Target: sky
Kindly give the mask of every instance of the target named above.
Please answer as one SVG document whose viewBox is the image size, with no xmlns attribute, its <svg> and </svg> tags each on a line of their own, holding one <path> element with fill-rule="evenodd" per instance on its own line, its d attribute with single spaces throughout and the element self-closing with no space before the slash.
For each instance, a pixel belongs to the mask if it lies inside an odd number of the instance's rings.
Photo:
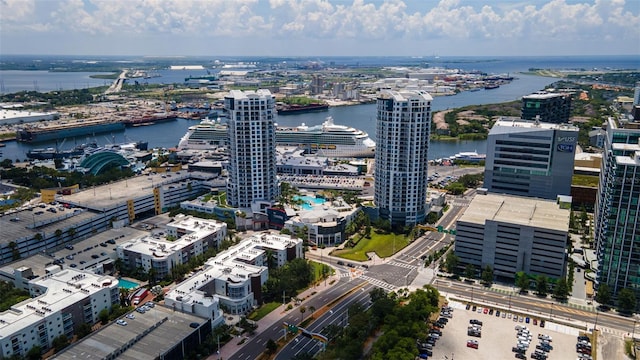
<svg viewBox="0 0 640 360">
<path fill-rule="evenodd" d="M 183 56 L 507 56 L 640 55 L 640 0 L 327 0 L 0 0 L 0 61 L 2 54 Z"/>
</svg>

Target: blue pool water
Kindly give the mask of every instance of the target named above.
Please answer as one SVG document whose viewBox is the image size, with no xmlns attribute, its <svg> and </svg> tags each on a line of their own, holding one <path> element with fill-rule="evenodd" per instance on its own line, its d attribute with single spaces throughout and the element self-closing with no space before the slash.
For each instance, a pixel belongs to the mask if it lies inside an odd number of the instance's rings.
<svg viewBox="0 0 640 360">
<path fill-rule="evenodd" d="M 134 282 L 123 279 L 118 279 L 119 282 L 118 285 L 120 288 L 131 289 L 137 288 L 139 285 L 139 284 Z"/>
<path fill-rule="evenodd" d="M 310 210 L 314 207 L 313 206 L 309 204 L 320 205 L 321 205 L 325 203 L 325 199 L 312 197 L 313 196 L 296 196 L 295 195 L 294 200 L 296 200 L 300 199 L 304 201 L 304 203 L 301 207 L 305 210 Z"/>
</svg>

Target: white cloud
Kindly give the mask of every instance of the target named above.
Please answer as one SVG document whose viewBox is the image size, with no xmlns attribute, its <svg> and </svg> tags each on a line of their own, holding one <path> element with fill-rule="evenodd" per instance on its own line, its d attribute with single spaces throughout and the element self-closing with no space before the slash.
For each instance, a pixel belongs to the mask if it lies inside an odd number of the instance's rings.
<svg viewBox="0 0 640 360">
<path fill-rule="evenodd" d="M 461 42 L 537 41 L 555 43 L 565 41 L 584 42 L 587 46 L 597 40 L 627 42 L 639 52 L 640 7 L 623 0 L 545 0 L 515 2 L 510 0 L 478 1 L 442 0 L 438 2 L 421 0 L 271 0 L 267 1 L 251 0 L 67 0 L 62 1 L 26 0 L 0 0 L 0 16 L 3 41 L 17 34 L 54 32 L 75 34 L 74 38 L 108 35 L 119 41 L 126 41 L 132 37 L 155 38 L 171 41 L 172 36 L 187 36 L 201 38 L 271 39 L 275 41 L 303 40 L 360 41 L 412 41 L 417 44 L 433 41 L 447 40 L 454 44 Z"/>
</svg>

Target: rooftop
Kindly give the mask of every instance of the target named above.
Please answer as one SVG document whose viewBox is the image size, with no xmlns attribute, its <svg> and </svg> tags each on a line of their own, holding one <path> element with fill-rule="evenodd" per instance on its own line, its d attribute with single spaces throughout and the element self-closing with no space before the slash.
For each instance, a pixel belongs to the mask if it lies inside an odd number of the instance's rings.
<svg viewBox="0 0 640 360">
<path fill-rule="evenodd" d="M 404 102 L 408 101 L 412 99 L 418 99 L 426 101 L 434 100 L 431 95 L 425 91 L 411 90 L 402 90 L 398 91 L 392 90 L 383 90 L 380 94 L 379 98 L 392 98 L 398 102 Z"/>
<path fill-rule="evenodd" d="M 114 323 L 102 328 L 76 344 L 55 355 L 52 359 L 105 359 L 111 353 L 125 346 L 130 342 L 135 341 L 136 337 L 143 336 L 140 340 L 136 342 L 123 353 L 119 355 L 117 359 L 146 360 L 158 359 L 158 353 L 164 353 L 190 334 L 198 330 L 190 327 L 191 323 L 203 324 L 205 320 L 190 314 L 174 311 L 157 304 L 156 306 L 143 314 L 134 311 L 135 319 L 124 319 L 128 325 L 122 326 Z"/>
<path fill-rule="evenodd" d="M 559 97 L 564 97 L 568 95 L 569 94 L 555 93 L 548 93 L 544 92 L 546 93 L 536 93 L 528 95 L 523 96 L 523 99 L 547 99 Z"/>
<path fill-rule="evenodd" d="M 489 134 L 501 133 L 506 132 L 511 132 L 511 128 L 518 128 L 534 130 L 556 130 L 573 131 L 578 132 L 579 130 L 576 126 L 565 124 L 559 124 L 539 122 L 513 118 L 507 119 L 500 117 L 494 124 Z"/>
<path fill-rule="evenodd" d="M 39 278 L 32 281 L 33 287 L 40 288 L 46 288 L 46 292 L 37 297 L 28 299 L 12 307 L 8 310 L 0 313 L 0 334 L 12 334 L 39 321 L 44 317 L 73 305 L 105 287 L 117 286 L 118 280 L 111 276 L 99 275 L 68 269 Z"/>
<path fill-rule="evenodd" d="M 469 206 L 462 216 L 458 221 L 483 224 L 487 221 L 493 221 L 505 223 L 510 223 L 559 231 L 568 231 L 569 217 L 569 210 L 561 208 L 555 201 L 515 196 L 496 194 L 487 194 L 485 195 L 477 195 L 471 202 Z"/>
<path fill-rule="evenodd" d="M 185 170 L 173 173 L 160 173 L 156 174 L 139 176 L 88 189 L 69 195 L 65 195 L 60 198 L 60 201 L 72 203 L 82 207 L 86 207 L 100 211 L 101 210 L 125 203 L 127 200 L 134 199 L 151 194 L 154 187 L 162 186 L 189 180 L 193 173 L 187 173 Z"/>
</svg>

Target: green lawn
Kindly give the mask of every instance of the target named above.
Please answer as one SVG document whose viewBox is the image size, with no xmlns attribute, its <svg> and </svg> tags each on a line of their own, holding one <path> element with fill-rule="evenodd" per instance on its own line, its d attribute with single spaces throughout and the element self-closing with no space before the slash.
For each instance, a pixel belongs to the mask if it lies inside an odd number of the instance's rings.
<svg viewBox="0 0 640 360">
<path fill-rule="evenodd" d="M 368 260 L 366 253 L 370 252 L 374 252 L 381 258 L 387 257 L 400 250 L 409 244 L 409 238 L 404 235 L 384 234 L 378 234 L 372 231 L 371 239 L 362 238 L 355 247 L 334 251 L 332 255 L 355 261 L 364 261 Z"/>
<path fill-rule="evenodd" d="M 573 175 L 572 180 L 572 185 L 583 186 L 593 187 L 597 187 L 599 182 L 599 177 L 597 176 L 583 175 Z"/>
<path fill-rule="evenodd" d="M 268 314 L 277 308 L 282 304 L 278 302 L 271 302 L 269 303 L 263 304 L 261 307 L 251 313 L 248 317 L 250 320 L 257 321 L 261 319 Z"/>
<path fill-rule="evenodd" d="M 322 269 L 324 266 L 325 270 L 325 274 L 328 276 L 332 274 L 333 270 L 330 266 L 316 262 L 312 261 L 308 261 L 313 267 L 314 278 L 314 282 L 317 282 L 323 279 L 322 273 Z"/>
</svg>

